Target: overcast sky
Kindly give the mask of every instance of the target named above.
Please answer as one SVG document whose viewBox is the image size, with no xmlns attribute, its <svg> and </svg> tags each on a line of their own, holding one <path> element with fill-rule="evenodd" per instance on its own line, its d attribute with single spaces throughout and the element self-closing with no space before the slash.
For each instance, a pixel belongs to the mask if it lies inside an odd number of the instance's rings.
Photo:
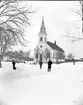
<svg viewBox="0 0 83 105">
<path fill-rule="evenodd" d="M 80 28 L 81 26 L 81 18 L 80 16 L 70 10 L 79 11 L 80 9 L 79 2 L 77 1 L 31 1 L 27 2 L 28 1 L 24 2 L 27 6 L 29 3 L 30 2 L 32 5 L 33 9 L 36 9 L 37 7 L 37 11 L 32 15 L 30 21 L 31 19 L 32 26 L 30 27 L 26 27 L 25 30 L 24 34 L 26 38 L 29 42 L 26 48 L 21 47 L 17 47 L 17 49 L 23 49 L 27 51 L 29 49 L 31 49 L 33 54 L 33 49 L 35 48 L 38 43 L 38 32 L 39 34 L 42 18 L 42 16 L 44 16 L 46 31 L 48 35 L 47 36 L 47 40 L 53 42 L 56 40 L 57 45 L 59 45 L 66 53 L 70 53 L 71 52 L 75 55 L 79 56 L 83 56 L 83 41 L 76 42 L 72 44 L 67 40 L 69 39 L 62 37 L 67 34 L 66 31 L 70 31 L 68 32 L 72 35 L 78 35 L 78 31 L 80 36 L 82 34 L 81 29 L 81 27 L 80 30 L 77 30 L 79 26 Z"/>
</svg>

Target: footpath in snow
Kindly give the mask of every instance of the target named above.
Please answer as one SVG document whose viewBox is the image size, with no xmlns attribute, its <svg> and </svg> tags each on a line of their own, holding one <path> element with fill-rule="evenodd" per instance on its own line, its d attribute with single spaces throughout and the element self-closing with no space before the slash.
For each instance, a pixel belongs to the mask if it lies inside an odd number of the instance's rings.
<svg viewBox="0 0 83 105">
<path fill-rule="evenodd" d="M 12 69 L 12 64 L 8 62 L 7 63 L 3 62 L 2 64 L 3 66 L 0 70 L 0 98 L 1 102 L 6 104 L 7 105 L 83 105 L 83 63 L 81 62 L 76 63 L 76 65 L 74 65 L 71 63 L 58 64 L 54 64 L 53 63 L 51 72 L 47 72 L 47 64 L 43 64 L 43 68 L 41 69 L 40 70 L 39 65 L 31 65 L 27 63 L 25 64 L 21 64 L 23 63 L 16 64 L 17 69 L 16 71 Z"/>
</svg>

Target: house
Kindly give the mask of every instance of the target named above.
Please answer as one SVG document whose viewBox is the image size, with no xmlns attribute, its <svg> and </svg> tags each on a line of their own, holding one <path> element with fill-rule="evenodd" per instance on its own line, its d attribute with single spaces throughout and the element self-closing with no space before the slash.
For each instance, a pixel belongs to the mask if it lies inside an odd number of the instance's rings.
<svg viewBox="0 0 83 105">
<path fill-rule="evenodd" d="M 65 59 L 64 58 L 65 53 L 63 49 L 59 47 L 56 43 L 56 41 L 53 43 L 49 41 L 47 41 L 47 34 L 44 21 L 44 17 L 42 17 L 42 21 L 39 34 L 38 35 L 38 44 L 34 49 L 34 61 L 37 62 L 41 60 L 44 62 L 45 62 L 49 61 L 47 60 L 50 59 L 54 62 L 58 61 L 59 59 L 60 61 Z"/>
</svg>

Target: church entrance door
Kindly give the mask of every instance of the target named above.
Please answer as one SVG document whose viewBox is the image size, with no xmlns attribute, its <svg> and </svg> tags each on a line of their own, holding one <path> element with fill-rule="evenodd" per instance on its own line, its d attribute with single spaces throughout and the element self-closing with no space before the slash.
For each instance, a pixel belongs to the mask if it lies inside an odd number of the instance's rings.
<svg viewBox="0 0 83 105">
<path fill-rule="evenodd" d="M 42 54 L 40 54 L 40 60 L 42 60 Z"/>
</svg>

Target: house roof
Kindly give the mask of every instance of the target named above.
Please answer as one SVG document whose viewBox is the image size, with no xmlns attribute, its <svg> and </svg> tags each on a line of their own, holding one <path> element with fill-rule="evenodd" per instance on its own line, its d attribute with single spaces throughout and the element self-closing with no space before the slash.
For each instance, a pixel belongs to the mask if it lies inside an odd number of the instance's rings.
<svg viewBox="0 0 83 105">
<path fill-rule="evenodd" d="M 54 43 L 47 41 L 47 43 L 52 49 L 57 50 L 63 52 L 65 51 L 62 49 L 57 45 L 55 44 L 57 43 Z"/>
</svg>

